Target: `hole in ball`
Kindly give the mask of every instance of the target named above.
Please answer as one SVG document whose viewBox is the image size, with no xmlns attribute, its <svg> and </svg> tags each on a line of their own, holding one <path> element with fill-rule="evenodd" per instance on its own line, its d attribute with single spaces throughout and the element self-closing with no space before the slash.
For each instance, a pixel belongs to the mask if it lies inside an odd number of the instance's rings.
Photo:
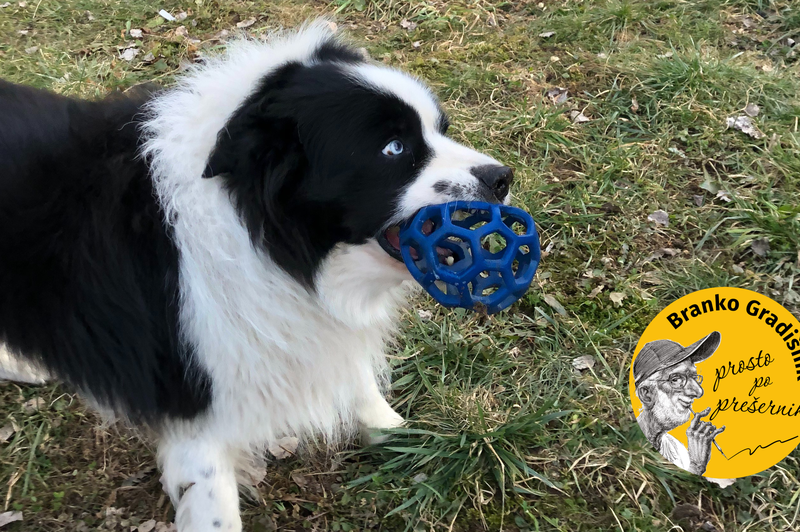
<svg viewBox="0 0 800 532">
<path fill-rule="evenodd" d="M 495 232 L 496 233 L 491 233 L 481 238 L 481 247 L 493 255 L 501 253 L 507 248 L 507 240 L 500 234 Z"/>
</svg>

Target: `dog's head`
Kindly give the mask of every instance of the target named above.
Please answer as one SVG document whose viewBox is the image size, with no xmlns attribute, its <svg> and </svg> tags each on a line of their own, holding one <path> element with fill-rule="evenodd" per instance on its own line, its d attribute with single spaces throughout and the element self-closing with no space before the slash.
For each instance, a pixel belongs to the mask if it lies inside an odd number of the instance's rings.
<svg viewBox="0 0 800 532">
<path fill-rule="evenodd" d="M 490 157 L 448 139 L 448 119 L 434 95 L 419 80 L 393 69 L 373 63 L 332 37 L 323 40 L 307 60 L 289 62 L 269 73 L 230 118 L 208 160 L 204 176 L 223 179 L 255 243 L 269 253 L 273 260 L 302 284 L 313 287 L 330 256 L 350 252 L 357 246 L 364 252 L 358 260 L 369 260 L 379 270 L 407 273 L 399 258 L 395 226 L 427 205 L 457 200 L 507 201 L 513 171 Z"/>
</svg>

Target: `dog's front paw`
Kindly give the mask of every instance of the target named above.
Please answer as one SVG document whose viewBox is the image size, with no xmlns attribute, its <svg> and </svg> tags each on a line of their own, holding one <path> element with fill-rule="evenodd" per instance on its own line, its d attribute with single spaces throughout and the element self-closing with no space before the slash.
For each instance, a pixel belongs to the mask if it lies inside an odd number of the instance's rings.
<svg viewBox="0 0 800 532">
<path fill-rule="evenodd" d="M 389 429 L 401 427 L 406 421 L 385 402 L 385 408 L 360 416 L 360 432 L 362 444 L 367 445 L 374 445 L 382 443 L 389 439 L 390 435 L 383 432 L 383 429 Z"/>
</svg>

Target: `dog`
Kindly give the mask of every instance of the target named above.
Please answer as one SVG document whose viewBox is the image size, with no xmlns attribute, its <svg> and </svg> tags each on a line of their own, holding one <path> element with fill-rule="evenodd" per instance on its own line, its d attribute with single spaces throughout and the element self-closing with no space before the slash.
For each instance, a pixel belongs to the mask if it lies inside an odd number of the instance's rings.
<svg viewBox="0 0 800 532">
<path fill-rule="evenodd" d="M 412 280 L 400 257 L 397 227 L 424 206 L 455 200 L 507 202 L 514 172 L 496 160 L 447 138 L 448 118 L 432 92 L 416 78 L 368 59 L 340 37 L 325 19 L 261 40 L 237 40 L 222 53 L 188 69 L 171 88 L 83 101 L 5 82 L 0 83 L 0 345 L 18 360 L 70 385 L 100 411 L 156 433 L 162 482 L 175 508 L 177 529 L 182 532 L 241 531 L 237 473 L 272 442 L 287 435 L 335 440 L 360 432 L 374 438 L 404 422 L 383 396 L 389 373 L 384 347 L 394 333 Z"/>
</svg>

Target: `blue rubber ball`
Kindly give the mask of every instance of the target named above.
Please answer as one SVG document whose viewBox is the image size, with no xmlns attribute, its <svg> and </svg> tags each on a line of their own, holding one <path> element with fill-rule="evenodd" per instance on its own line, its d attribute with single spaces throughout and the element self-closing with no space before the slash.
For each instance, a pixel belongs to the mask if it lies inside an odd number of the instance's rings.
<svg viewBox="0 0 800 532">
<path fill-rule="evenodd" d="M 518 208 L 500 204 L 458 201 L 425 207 L 401 227 L 399 234 L 400 249 L 403 260 L 412 275 L 436 301 L 447 307 L 460 307 L 476 311 L 482 306 L 490 315 L 508 307 L 524 295 L 532 282 L 541 257 L 539 240 L 534 221 L 528 213 Z"/>
</svg>

